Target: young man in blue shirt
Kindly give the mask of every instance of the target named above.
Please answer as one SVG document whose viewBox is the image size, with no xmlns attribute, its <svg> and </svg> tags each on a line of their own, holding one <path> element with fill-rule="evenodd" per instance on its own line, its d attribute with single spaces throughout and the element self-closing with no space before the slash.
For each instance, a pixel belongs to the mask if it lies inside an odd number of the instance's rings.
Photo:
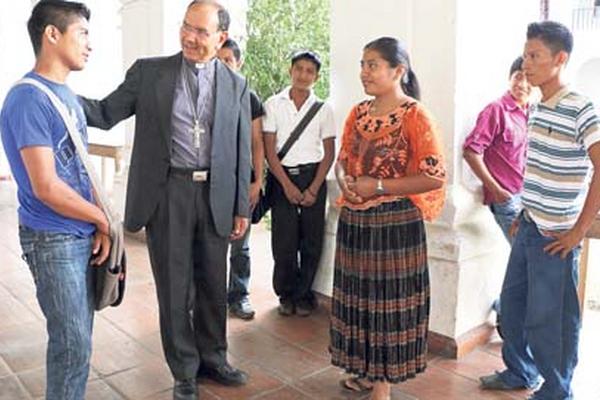
<svg viewBox="0 0 600 400">
<path fill-rule="evenodd" d="M 15 86 L 8 94 L 0 115 L 0 128 L 4 147 L 18 190 L 19 235 L 24 258 L 28 264 L 35 282 L 38 301 L 47 322 L 48 337 L 46 383 L 46 400 L 80 400 L 84 398 L 89 369 L 94 303 L 90 263 L 99 264 L 106 259 L 110 248 L 108 221 L 95 202 L 89 178 L 77 154 L 63 120 L 47 96 L 37 88 L 27 84 Z M 85 143 L 87 143 L 86 119 L 75 95 L 65 83 L 70 72 L 83 69 L 91 50 L 88 38 L 88 21 L 91 14 L 84 4 L 65 1 L 48 0 L 37 3 L 27 24 L 36 59 L 34 69 L 24 76 L 47 85 L 67 107 Z"/>
</svg>

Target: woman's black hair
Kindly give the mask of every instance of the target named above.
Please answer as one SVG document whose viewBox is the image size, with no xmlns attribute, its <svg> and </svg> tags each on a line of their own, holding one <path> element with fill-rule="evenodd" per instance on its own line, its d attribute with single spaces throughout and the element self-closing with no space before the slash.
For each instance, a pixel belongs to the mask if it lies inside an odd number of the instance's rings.
<svg viewBox="0 0 600 400">
<path fill-rule="evenodd" d="M 378 52 L 384 60 L 388 62 L 392 68 L 402 65 L 406 67 L 406 71 L 400 83 L 404 93 L 420 101 L 420 88 L 417 77 L 411 67 L 408 53 L 400 41 L 391 37 L 382 37 L 368 43 L 364 48 L 364 50 L 372 50 Z"/>
</svg>

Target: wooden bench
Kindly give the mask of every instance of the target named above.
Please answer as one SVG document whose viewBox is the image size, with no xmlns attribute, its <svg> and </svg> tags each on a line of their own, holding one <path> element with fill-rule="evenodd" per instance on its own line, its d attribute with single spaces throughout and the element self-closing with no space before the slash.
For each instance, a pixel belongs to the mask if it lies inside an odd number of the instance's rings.
<svg viewBox="0 0 600 400">
<path fill-rule="evenodd" d="M 124 144 L 99 143 L 88 143 L 88 153 L 91 155 L 102 157 L 101 164 L 101 174 L 102 185 L 106 188 L 108 187 L 107 176 L 107 159 L 114 159 L 114 165 L 115 175 L 119 174 L 121 171 L 124 149 Z"/>
</svg>

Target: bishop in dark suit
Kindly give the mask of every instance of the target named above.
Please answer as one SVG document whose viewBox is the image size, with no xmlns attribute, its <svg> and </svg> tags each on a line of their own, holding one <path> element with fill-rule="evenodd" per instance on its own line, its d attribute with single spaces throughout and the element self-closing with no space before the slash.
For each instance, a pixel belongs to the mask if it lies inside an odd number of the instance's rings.
<svg viewBox="0 0 600 400">
<path fill-rule="evenodd" d="M 215 58 L 218 49 L 227 37 L 229 14 L 221 5 L 211 0 L 196 0 L 189 5 L 180 30 L 182 52 L 172 56 L 137 60 L 129 70 L 123 83 L 103 100 L 81 99 L 89 126 L 109 129 L 120 121 L 135 114 L 136 126 L 129 175 L 125 215 L 125 227 L 132 232 L 146 227 L 147 241 L 158 297 L 162 343 L 166 359 L 175 380 L 174 399 L 197 399 L 196 377 L 204 375 L 227 385 L 238 385 L 246 383 L 247 375 L 229 365 L 226 356 L 226 258 L 228 241 L 242 236 L 247 227 L 249 210 L 248 193 L 251 165 L 251 148 L 249 92 L 245 79 L 233 72 Z"/>
</svg>

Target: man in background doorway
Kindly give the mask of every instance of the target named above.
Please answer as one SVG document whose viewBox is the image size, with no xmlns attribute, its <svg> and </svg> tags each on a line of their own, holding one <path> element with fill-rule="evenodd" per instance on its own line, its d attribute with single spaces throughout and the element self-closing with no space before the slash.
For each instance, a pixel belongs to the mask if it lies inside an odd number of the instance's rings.
<svg viewBox="0 0 600 400">
<path fill-rule="evenodd" d="M 230 267 L 228 291 L 228 305 L 230 315 L 245 320 L 250 320 L 254 318 L 255 313 L 249 301 L 249 283 L 251 271 L 251 264 L 249 243 L 251 226 L 249 226 L 242 238 L 232 241 L 230 247 Z M 263 183 L 263 170 L 265 157 L 262 133 L 262 118 L 265 114 L 263 106 L 259 98 L 254 91 L 250 90 L 250 102 L 252 125 L 252 140 L 251 144 L 252 152 L 252 175 L 249 193 L 249 200 L 251 211 L 257 204 Z M 234 71 L 239 72 L 243 63 L 240 47 L 235 40 L 228 38 L 218 51 L 217 57 Z"/>
<path fill-rule="evenodd" d="M 292 56 L 290 71 L 291 85 L 267 100 L 265 107 L 266 114 L 263 120 L 265 151 L 270 170 L 276 179 L 272 193 L 272 249 L 274 260 L 273 286 L 279 298 L 279 313 L 285 317 L 296 313 L 301 316 L 309 316 L 317 305 L 312 286 L 321 256 L 325 219 L 326 189 L 325 178 L 334 160 L 334 144 L 336 133 L 332 108 L 325 102 L 281 161 L 277 155 L 300 121 L 319 100 L 312 89 L 318 79 L 321 63 L 319 57 L 312 51 L 301 51 Z"/>
</svg>

